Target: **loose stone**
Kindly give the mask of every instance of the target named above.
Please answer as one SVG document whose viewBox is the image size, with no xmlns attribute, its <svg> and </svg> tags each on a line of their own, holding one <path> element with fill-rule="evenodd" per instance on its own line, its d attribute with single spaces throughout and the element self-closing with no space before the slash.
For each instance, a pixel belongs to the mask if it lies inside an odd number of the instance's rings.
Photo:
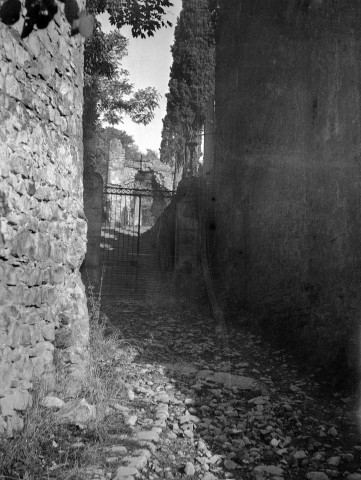
<svg viewBox="0 0 361 480">
<path fill-rule="evenodd" d="M 193 476 L 195 473 L 195 468 L 192 462 L 187 462 L 184 469 L 184 472 L 186 476 Z"/>
<path fill-rule="evenodd" d="M 127 421 L 128 425 L 133 426 L 137 423 L 138 418 L 137 415 L 133 415 L 129 417 Z"/>
<path fill-rule="evenodd" d="M 306 455 L 305 451 L 301 450 L 300 451 L 296 451 L 293 456 L 295 459 L 299 460 L 306 459 L 307 457 L 307 453 Z"/>
<path fill-rule="evenodd" d="M 309 480 L 328 480 L 329 478 L 324 472 L 314 471 L 313 472 L 309 472 L 306 474 L 306 478 Z"/>
<path fill-rule="evenodd" d="M 116 453 L 122 455 L 126 454 L 127 452 L 127 448 L 124 446 L 116 445 L 114 445 L 110 447 L 106 450 L 112 453 Z"/>
<path fill-rule="evenodd" d="M 260 465 L 254 468 L 254 470 L 255 473 L 261 473 L 265 472 L 271 475 L 282 476 L 283 476 L 283 469 L 279 467 L 272 465 Z"/>
<path fill-rule="evenodd" d="M 131 478 L 139 475 L 139 471 L 134 467 L 122 466 L 117 468 L 117 473 L 115 478 L 114 476 L 114 480 L 123 480 L 127 479 L 129 480 Z"/>
<path fill-rule="evenodd" d="M 361 473 L 351 473 L 347 476 L 347 480 L 361 480 Z"/>
<path fill-rule="evenodd" d="M 142 431 L 137 433 L 137 440 L 142 441 L 152 441 L 156 443 L 159 442 L 159 434 L 155 431 Z"/>
<path fill-rule="evenodd" d="M 54 396 L 47 396 L 42 399 L 41 404 L 43 406 L 50 409 L 52 408 L 56 408 L 58 409 L 64 406 L 65 402 L 59 398 Z"/>
<path fill-rule="evenodd" d="M 224 462 L 224 465 L 227 470 L 232 470 L 236 469 L 237 465 L 238 464 L 233 461 L 228 459 L 227 458 Z"/>
</svg>

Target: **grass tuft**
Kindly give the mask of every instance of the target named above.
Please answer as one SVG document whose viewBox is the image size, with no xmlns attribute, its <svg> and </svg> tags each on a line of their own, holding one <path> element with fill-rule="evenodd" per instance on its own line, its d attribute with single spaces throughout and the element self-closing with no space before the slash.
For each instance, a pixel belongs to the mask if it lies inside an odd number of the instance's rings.
<svg viewBox="0 0 361 480">
<path fill-rule="evenodd" d="M 95 295 L 93 287 L 88 287 L 88 292 L 90 331 L 89 347 L 90 355 L 85 374 L 80 380 L 80 385 L 77 391 L 77 398 L 84 398 L 91 404 L 96 406 L 97 415 L 96 420 L 83 429 L 75 425 L 62 425 L 57 423 L 55 414 L 41 405 L 41 401 L 47 392 L 46 387 L 39 382 L 35 384 L 32 392 L 33 404 L 24 414 L 24 430 L 10 439 L 0 439 L 0 480 L 43 480 L 83 480 L 89 476 L 84 469 L 102 461 L 99 452 L 102 443 L 107 442 L 107 435 L 112 426 L 115 414 L 111 407 L 114 402 L 121 403 L 127 400 L 127 392 L 125 380 L 127 367 L 131 359 L 128 346 L 119 333 L 113 329 L 107 317 L 100 311 L 101 295 Z M 64 368 L 58 366 L 57 391 L 56 395 L 66 401 L 66 387 L 68 380 Z M 127 428 L 121 418 L 117 418 L 117 425 L 125 432 Z M 73 445 L 82 443 L 80 448 Z"/>
</svg>

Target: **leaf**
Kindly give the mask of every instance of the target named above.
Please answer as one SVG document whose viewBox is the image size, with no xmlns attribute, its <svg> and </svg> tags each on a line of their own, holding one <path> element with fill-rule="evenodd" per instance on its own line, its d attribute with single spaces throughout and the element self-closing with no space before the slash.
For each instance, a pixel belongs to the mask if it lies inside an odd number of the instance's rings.
<svg viewBox="0 0 361 480">
<path fill-rule="evenodd" d="M 34 24 L 36 20 L 39 13 L 44 7 L 42 0 L 26 0 L 25 3 L 25 7 L 27 10 L 27 17 L 30 18 Z"/>
<path fill-rule="evenodd" d="M 78 19 L 79 15 L 79 8 L 78 4 L 76 0 L 65 0 L 64 14 L 70 25 L 73 27 L 73 24 L 74 20 Z"/>
<path fill-rule="evenodd" d="M 16 23 L 18 21 L 20 17 L 21 7 L 21 2 L 18 0 L 7 0 L 2 5 L 0 9 L 0 18 L 3 23 L 7 25 L 12 25 Z"/>
<path fill-rule="evenodd" d="M 32 31 L 34 27 L 34 23 L 33 19 L 27 16 L 24 23 L 23 29 L 21 34 L 21 38 L 23 39 L 27 37 Z"/>
<path fill-rule="evenodd" d="M 79 13 L 79 23 L 78 28 L 79 32 L 83 37 L 88 38 L 92 35 L 94 29 L 94 25 L 95 21 L 94 16 L 91 14 L 87 14 L 86 10 Z"/>
<path fill-rule="evenodd" d="M 52 20 L 53 16 L 46 14 L 45 14 L 42 12 L 40 12 L 37 18 L 36 23 L 37 28 L 42 29 L 46 28 L 50 22 Z"/>
<path fill-rule="evenodd" d="M 52 20 L 54 16 L 55 16 L 58 11 L 58 7 L 55 1 L 53 0 L 43 0 L 49 15 L 51 18 Z M 62 0 L 58 0 L 60 1 Z"/>
</svg>

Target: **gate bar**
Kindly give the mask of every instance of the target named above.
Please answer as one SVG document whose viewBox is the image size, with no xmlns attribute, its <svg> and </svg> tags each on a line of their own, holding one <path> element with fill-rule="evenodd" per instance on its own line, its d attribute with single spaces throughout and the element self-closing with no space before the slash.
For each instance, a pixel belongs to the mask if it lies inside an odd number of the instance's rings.
<svg viewBox="0 0 361 480">
<path fill-rule="evenodd" d="M 137 195 L 153 197 L 157 194 L 161 195 L 164 197 L 171 198 L 176 192 L 169 190 L 163 190 L 159 189 L 155 190 L 150 189 L 128 188 L 120 187 L 116 185 L 110 185 L 112 184 L 104 186 L 104 194 L 115 194 L 122 195 L 139 196 Z"/>
</svg>

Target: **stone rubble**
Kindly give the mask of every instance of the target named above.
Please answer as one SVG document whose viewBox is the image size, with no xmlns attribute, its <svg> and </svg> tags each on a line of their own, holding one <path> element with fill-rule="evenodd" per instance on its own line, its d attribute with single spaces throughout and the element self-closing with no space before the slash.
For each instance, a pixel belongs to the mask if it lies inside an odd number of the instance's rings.
<svg viewBox="0 0 361 480">
<path fill-rule="evenodd" d="M 347 480 L 361 480 L 361 442 L 348 402 L 328 396 L 312 376 L 303 376 L 286 353 L 267 344 L 245 330 L 230 330 L 227 348 L 217 343 L 217 337 L 209 326 L 212 320 L 195 312 L 180 311 L 175 308 L 165 310 L 142 302 L 105 304 L 105 312 L 122 333 L 123 338 L 135 338 L 139 353 L 123 372 L 127 386 L 122 400 L 111 399 L 109 415 L 122 420 L 127 432 L 110 433 L 100 455 L 101 463 L 87 467 L 87 480 L 179 480 L 187 478 L 201 480 L 285 480 L 289 479 L 326 480 L 336 478 Z M 78 406 L 90 413 L 94 407 L 83 401 L 71 401 L 60 407 L 55 413 L 77 411 Z M 155 332 L 156 349 L 147 339 L 148 332 Z M 83 438 L 79 438 L 71 447 L 81 449 L 85 446 Z M 47 398 L 48 408 L 54 408 L 58 401 Z M 221 378 L 231 378 L 232 382 L 219 382 Z"/>
<path fill-rule="evenodd" d="M 94 405 L 90 405 L 84 398 L 79 400 L 73 400 L 65 403 L 56 413 L 55 417 L 58 422 L 78 425 L 86 424 L 96 419 L 96 408 Z"/>
<path fill-rule="evenodd" d="M 262 343 L 256 336 L 244 331 L 229 333 L 234 343 L 230 341 L 226 351 L 219 346 L 212 330 L 207 326 L 212 320 L 199 314 L 162 310 L 140 302 L 126 305 L 126 314 L 122 313 L 122 304 L 106 305 L 106 313 L 126 337 L 134 338 L 139 346 L 143 339 L 145 347 L 130 366 L 128 378 L 130 396 L 126 405 L 113 405 L 114 409 L 122 413 L 132 433 L 127 437 L 139 447 L 129 448 L 124 437 L 119 438 L 119 445 L 113 444 L 104 454 L 108 467 L 103 470 L 102 479 L 111 473 L 111 480 L 142 479 L 146 480 L 191 478 L 203 480 L 260 480 L 264 479 L 281 480 L 289 478 L 316 480 L 326 480 L 342 476 L 347 480 L 361 480 L 361 442 L 355 430 L 352 437 L 354 446 L 349 449 L 343 432 L 347 430 L 341 420 L 347 417 L 347 404 L 333 398 L 325 399 L 319 384 L 312 378 L 302 377 L 286 354 Z M 156 332 L 156 349 L 146 340 L 148 331 Z"/>
</svg>

